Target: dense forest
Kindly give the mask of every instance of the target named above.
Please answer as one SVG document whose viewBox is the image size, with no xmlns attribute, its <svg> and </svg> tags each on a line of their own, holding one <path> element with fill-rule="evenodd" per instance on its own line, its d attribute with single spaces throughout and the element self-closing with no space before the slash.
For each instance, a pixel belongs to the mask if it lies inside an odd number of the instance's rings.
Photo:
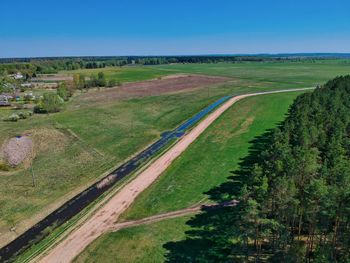
<svg viewBox="0 0 350 263">
<path fill-rule="evenodd" d="M 10 74 L 19 71 L 30 76 L 34 74 L 49 74 L 56 73 L 61 70 L 68 70 L 85 69 L 111 67 L 119 67 L 127 65 L 152 65 L 178 63 L 211 63 L 228 62 L 237 63 L 245 61 L 259 62 L 268 61 L 294 61 L 316 59 L 326 59 L 323 57 L 314 57 L 280 56 L 267 56 L 262 55 L 258 56 L 216 56 L 157 56 L 143 57 L 139 56 L 117 57 L 56 57 L 48 58 L 6 58 L 0 59 L 0 75 L 5 72 Z"/>
<path fill-rule="evenodd" d="M 276 129 L 267 132 L 253 141 L 250 153 L 242 162 L 238 171 L 234 171 L 230 181 L 208 192 L 211 199 L 217 202 L 226 202 L 234 199 L 239 201 L 238 205 L 233 207 L 225 207 L 215 210 L 203 208 L 203 213 L 196 216 L 187 223 L 193 228 L 187 232 L 186 240 L 168 243 L 164 246 L 170 252 L 166 255 L 168 262 L 349 262 L 350 256 L 350 76 L 336 78 L 310 93 L 306 93 L 298 97 L 292 105 L 286 118 Z"/>
</svg>

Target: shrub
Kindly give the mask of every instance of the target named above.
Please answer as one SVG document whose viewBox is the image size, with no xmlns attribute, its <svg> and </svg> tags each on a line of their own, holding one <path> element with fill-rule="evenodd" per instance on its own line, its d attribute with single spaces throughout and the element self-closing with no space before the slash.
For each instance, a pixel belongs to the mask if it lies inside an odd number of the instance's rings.
<svg viewBox="0 0 350 263">
<path fill-rule="evenodd" d="M 34 107 L 34 112 L 37 113 L 50 113 L 59 112 L 61 109 L 63 105 L 63 100 L 61 97 L 54 93 L 50 92 L 51 93 L 45 93 L 41 101 L 38 105 Z"/>
<path fill-rule="evenodd" d="M 9 121 L 16 122 L 20 119 L 19 115 L 15 114 L 11 114 L 9 117 L 4 119 L 4 121 Z"/>
<path fill-rule="evenodd" d="M 57 95 L 63 99 L 65 101 L 67 101 L 69 97 L 67 90 L 66 84 L 64 83 L 60 83 L 57 89 Z"/>
<path fill-rule="evenodd" d="M 105 75 L 103 72 L 99 72 L 98 74 L 97 81 L 99 87 L 104 87 L 106 86 L 106 82 Z"/>
<path fill-rule="evenodd" d="M 109 87 L 113 87 L 117 85 L 117 81 L 113 79 L 112 79 L 108 81 L 108 85 L 107 86 Z"/>
<path fill-rule="evenodd" d="M 73 83 L 74 82 L 68 81 L 65 82 L 65 83 L 67 91 L 67 93 L 68 97 L 72 97 L 75 91 L 75 87 Z"/>
<path fill-rule="evenodd" d="M 19 119 L 26 119 L 27 118 L 27 114 L 22 112 L 19 112 L 18 115 Z"/>
<path fill-rule="evenodd" d="M 73 89 L 78 89 L 82 91 L 85 87 L 86 85 L 85 76 L 82 74 L 74 74 L 73 77 L 73 84 L 75 88 Z"/>
<path fill-rule="evenodd" d="M 34 114 L 30 111 L 27 112 L 20 112 L 17 114 L 12 114 L 8 117 L 3 119 L 5 121 L 9 121 L 16 122 L 21 119 L 26 119 Z"/>
<path fill-rule="evenodd" d="M 39 104 L 34 107 L 33 112 L 37 114 L 39 114 L 46 113 L 46 112 L 42 107 L 40 102 Z"/>
<path fill-rule="evenodd" d="M 98 87 L 99 85 L 98 86 L 98 81 L 96 75 L 91 75 L 90 79 L 87 84 L 90 88 L 94 87 Z"/>
<path fill-rule="evenodd" d="M 9 171 L 9 167 L 5 162 L 1 161 L 0 162 L 0 171 Z"/>
</svg>

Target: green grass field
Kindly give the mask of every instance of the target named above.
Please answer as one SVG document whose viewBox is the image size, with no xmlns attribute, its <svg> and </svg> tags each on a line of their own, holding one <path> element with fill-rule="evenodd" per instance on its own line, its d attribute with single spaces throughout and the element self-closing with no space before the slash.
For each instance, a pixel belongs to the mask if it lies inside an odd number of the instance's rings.
<svg viewBox="0 0 350 263">
<path fill-rule="evenodd" d="M 141 194 L 123 216 L 123 220 L 138 219 L 156 214 L 177 210 L 191 206 L 201 201 L 207 197 L 204 193 L 213 187 L 223 182 L 238 165 L 240 159 L 248 154 L 249 141 L 256 136 L 263 133 L 266 129 L 273 128 L 283 117 L 295 97 L 301 93 L 297 92 L 279 94 L 267 95 L 248 98 L 239 102 L 226 112 L 178 158 L 154 184 Z"/>
<path fill-rule="evenodd" d="M 350 74 L 350 60 L 316 60 L 314 61 L 288 62 L 253 62 L 231 63 L 205 64 L 184 64 L 162 65 L 155 67 L 158 69 L 164 70 L 167 72 L 179 73 L 179 72 L 204 74 L 230 77 L 242 80 L 253 82 L 253 86 L 255 82 L 262 86 L 266 86 L 283 88 L 298 87 L 308 87 L 323 83 L 339 75 L 346 75 Z"/>
<path fill-rule="evenodd" d="M 84 74 L 86 77 L 90 77 L 92 75 L 96 75 L 100 72 L 104 72 L 106 79 L 109 80 L 113 79 L 122 83 L 126 82 L 143 81 L 141 80 L 155 79 L 172 73 L 164 70 L 159 70 L 155 68 L 149 67 L 133 66 L 135 67 L 112 67 L 93 69 L 85 69 L 70 71 L 61 71 L 60 74 L 65 74 L 72 75 L 78 73 Z"/>
<path fill-rule="evenodd" d="M 238 102 L 226 112 L 193 143 L 154 184 L 139 196 L 132 207 L 124 214 L 123 219 L 137 219 L 161 213 L 185 208 L 205 200 L 205 192 L 225 181 L 238 166 L 239 160 L 247 155 L 250 142 L 254 137 L 260 135 L 267 129 L 275 127 L 283 118 L 294 98 L 300 94 L 299 92 L 286 93 L 260 96 L 248 98 Z M 166 251 L 163 247 L 166 242 L 182 239 L 189 228 L 185 223 L 189 217 L 184 217 L 123 230 L 105 235 L 95 241 L 77 258 L 76 262 L 96 262 L 100 261 L 107 262 L 163 262 Z"/>
<path fill-rule="evenodd" d="M 161 246 L 167 242 L 180 240 L 185 237 L 185 231 L 190 229 L 185 223 L 190 217 L 181 217 L 147 225 L 126 229 L 120 231 L 115 233 L 111 233 L 103 236 L 91 244 L 81 255 L 76 258 L 73 262 L 78 263 L 90 263 L 97 262 L 114 263 L 118 262 L 123 263 L 149 263 L 164 262 L 164 254 L 166 253 L 166 249 Z"/>
<path fill-rule="evenodd" d="M 78 192 L 82 190 L 102 176 L 105 172 L 119 164 L 157 139 L 162 132 L 173 128 L 199 111 L 204 107 L 225 94 L 244 93 L 247 88 L 231 86 L 213 88 L 210 92 L 210 97 L 202 89 L 169 95 L 147 97 L 96 105 L 80 103 L 80 93 L 67 105 L 66 109 L 59 113 L 47 115 L 35 115 L 28 119 L 19 121 L 15 123 L 5 122 L 0 127 L 0 145 L 10 137 L 30 133 L 34 139 L 36 156 L 32 164 L 27 164 L 9 172 L 0 172 L 0 244 L 4 244 L 16 234 L 9 229 L 14 229 L 19 233 L 51 211 Z M 32 181 L 32 172 L 34 172 L 35 188 Z M 14 111 L 4 109 L 4 113 L 8 114 Z"/>
<path fill-rule="evenodd" d="M 36 157 L 34 161 L 9 172 L 0 172 L 0 246 L 17 235 L 12 229 L 19 233 L 51 211 L 70 197 L 101 177 L 103 173 L 120 163 L 158 138 L 160 133 L 174 127 L 220 97 L 229 94 L 239 94 L 261 90 L 269 90 L 290 87 L 306 87 L 314 83 L 322 83 L 326 78 L 350 72 L 350 65 L 342 60 L 336 61 L 319 61 L 315 63 L 251 63 L 232 64 L 224 63 L 216 64 L 166 65 L 154 67 L 142 67 L 104 68 L 106 74 L 125 82 L 142 80 L 180 72 L 208 74 L 234 77 L 234 81 L 226 85 L 211 88 L 208 97 L 208 89 L 187 90 L 179 93 L 97 104 L 81 101 L 79 93 L 66 105 L 66 109 L 59 113 L 47 115 L 36 115 L 26 120 L 22 120 L 16 123 L 2 122 L 0 126 L 0 145 L 9 138 L 26 133 L 31 133 L 36 144 Z M 183 188 L 184 198 L 178 200 L 175 207 L 185 206 L 189 203 L 199 201 L 200 197 L 188 197 Z M 151 213 L 168 209 L 166 204 L 156 201 L 150 209 Z M 141 208 L 140 211 L 130 211 L 128 217 L 138 217 L 147 213 Z M 199 192 L 218 182 L 213 178 L 199 188 Z M 0 117 L 4 117 L 15 111 L 7 109 L 0 109 Z M 35 176 L 35 188 L 32 184 L 32 172 Z M 223 179 L 226 175 L 220 174 L 216 180 Z M 97 73 L 100 69 L 85 71 Z M 241 151 L 246 151 L 243 144 Z M 174 197 L 169 196 L 169 201 Z"/>
<path fill-rule="evenodd" d="M 350 74 L 350 60 L 336 59 L 338 60 L 318 60 L 310 61 L 310 60 L 295 62 L 288 61 L 282 62 L 249 62 L 233 63 L 199 64 L 177 64 L 150 66 L 118 67 L 111 67 L 96 69 L 86 69 L 71 71 L 62 71 L 61 74 L 66 74 L 71 75 L 77 73 L 81 73 L 87 76 L 95 75 L 99 72 L 104 72 L 107 79 L 113 79 L 117 81 L 124 82 L 138 81 L 156 78 L 176 73 L 184 73 L 205 74 L 209 75 L 231 77 L 241 81 L 255 85 L 285 88 L 294 87 L 307 87 L 321 84 L 326 81 L 339 75 L 345 75 Z"/>
</svg>

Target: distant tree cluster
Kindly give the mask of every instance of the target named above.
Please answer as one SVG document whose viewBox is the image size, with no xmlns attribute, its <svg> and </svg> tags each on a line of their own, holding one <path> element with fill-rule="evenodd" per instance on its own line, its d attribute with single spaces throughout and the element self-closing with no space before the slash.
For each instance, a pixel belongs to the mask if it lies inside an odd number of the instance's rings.
<svg viewBox="0 0 350 263">
<path fill-rule="evenodd" d="M 121 84 L 114 79 L 106 80 L 106 78 L 104 72 L 100 72 L 96 75 L 91 75 L 89 79 L 85 78 L 84 74 L 74 74 L 73 77 L 73 84 L 75 88 L 81 91 L 85 90 L 88 91 L 88 89 L 98 87 L 98 88 L 103 87 L 113 87 Z"/>
<path fill-rule="evenodd" d="M 248 157 L 244 159 L 239 170 L 235 172 L 232 180 L 210 191 L 211 198 L 219 203 L 235 199 L 239 201 L 238 206 L 223 208 L 219 211 L 206 210 L 188 223 L 195 228 L 189 232 L 187 240 L 168 244 L 164 247 L 169 249 L 168 262 L 266 262 L 349 262 L 350 253 L 350 76 L 337 78 L 311 93 L 306 93 L 298 97 L 290 108 L 288 117 L 278 128 L 256 139 Z"/>
<path fill-rule="evenodd" d="M 64 102 L 69 100 L 70 97 L 73 96 L 75 89 L 73 83 L 67 82 L 60 82 L 57 88 L 56 93 L 52 92 L 47 92 L 43 94 L 42 98 L 39 99 L 36 106 L 34 108 L 34 113 L 55 113 L 61 111 L 64 105 Z"/>
<path fill-rule="evenodd" d="M 19 71 L 23 73 L 27 79 L 34 77 L 38 74 L 52 74 L 62 70 L 95 69 L 109 67 L 121 67 L 127 65 L 131 65 L 135 64 L 140 65 L 152 65 L 178 63 L 211 63 L 228 62 L 237 63 L 245 61 L 259 62 L 266 61 L 288 61 L 316 59 L 324 59 L 322 58 L 304 58 L 296 57 L 259 55 L 261 56 L 218 56 L 151 56 L 147 57 L 139 56 L 117 57 L 74 57 L 40 58 L 12 58 L 0 59 L 0 74 L 12 74 Z"/>
<path fill-rule="evenodd" d="M 43 94 L 43 97 L 38 104 L 34 108 L 34 113 L 54 113 L 59 112 L 62 108 L 64 101 L 58 94 L 52 92 L 48 92 Z"/>
</svg>

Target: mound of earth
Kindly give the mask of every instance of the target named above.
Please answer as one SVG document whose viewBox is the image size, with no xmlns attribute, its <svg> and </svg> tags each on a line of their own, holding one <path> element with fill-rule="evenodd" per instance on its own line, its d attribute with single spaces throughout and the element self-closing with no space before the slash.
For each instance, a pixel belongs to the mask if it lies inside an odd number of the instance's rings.
<svg viewBox="0 0 350 263">
<path fill-rule="evenodd" d="M 50 152 L 50 153 L 57 152 L 61 151 L 62 150 L 66 147 L 69 142 L 69 137 L 59 130 L 57 129 L 50 128 L 46 128 L 42 127 L 43 128 L 38 128 L 26 131 L 26 133 L 32 134 L 31 135 L 32 140 L 33 138 L 34 146 L 34 154 L 37 155 L 41 153 Z"/>
<path fill-rule="evenodd" d="M 22 163 L 32 152 L 33 148 L 33 143 L 32 139 L 28 136 L 21 136 L 23 137 L 18 137 L 12 138 L 7 142 L 3 148 L 3 154 L 4 158 L 9 165 L 13 167 L 15 167 Z"/>
<path fill-rule="evenodd" d="M 159 95 L 167 93 L 172 93 L 190 89 L 199 88 L 221 83 L 225 82 L 232 79 L 224 77 L 219 77 L 200 75 L 195 75 L 177 74 L 164 77 L 160 79 L 137 82 L 123 84 L 122 86 L 108 89 L 104 89 L 103 91 L 87 93 L 81 96 L 80 100 L 89 102 L 100 103 L 105 103 L 105 102 L 138 97 Z"/>
</svg>

